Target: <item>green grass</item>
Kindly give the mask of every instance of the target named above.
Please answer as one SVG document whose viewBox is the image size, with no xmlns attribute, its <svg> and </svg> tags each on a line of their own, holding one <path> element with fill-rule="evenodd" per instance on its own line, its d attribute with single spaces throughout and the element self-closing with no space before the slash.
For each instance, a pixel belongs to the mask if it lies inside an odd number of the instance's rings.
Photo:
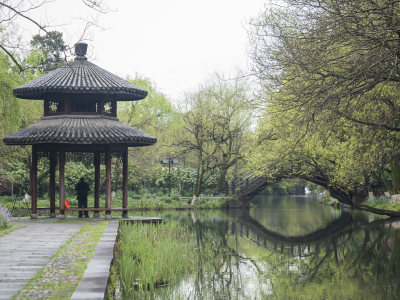
<svg viewBox="0 0 400 300">
<path fill-rule="evenodd" d="M 379 209 L 395 211 L 400 211 L 400 204 L 394 203 L 389 203 L 389 198 L 385 197 L 378 197 L 376 198 L 367 200 L 365 203 L 366 205 Z"/>
<path fill-rule="evenodd" d="M 133 197 L 128 199 L 128 207 L 138 210 L 143 209 L 182 209 L 189 208 L 206 209 L 210 209 L 225 208 L 227 204 L 228 198 L 224 197 L 198 197 L 194 205 L 190 205 L 192 197 L 181 197 L 177 199 L 170 197 L 160 197 L 147 195 L 139 198 Z"/>
<path fill-rule="evenodd" d="M 115 280 L 119 280 L 123 291 L 123 299 L 137 299 L 150 298 L 155 289 L 162 286 L 172 285 L 179 282 L 182 277 L 193 272 L 195 265 L 193 259 L 193 253 L 195 249 L 195 243 L 191 232 L 185 227 L 170 223 L 170 224 L 151 225 L 133 224 L 121 224 L 117 246 L 117 258 L 112 271 Z"/>
<path fill-rule="evenodd" d="M 24 225 L 13 225 L 13 224 L 5 228 L 3 227 L 2 229 L 0 226 L 0 237 L 5 235 L 15 230 L 26 226 Z"/>
<path fill-rule="evenodd" d="M 154 210 L 177 209 L 216 209 L 225 208 L 230 198 L 217 196 L 211 197 L 198 197 L 194 205 L 190 205 L 192 197 L 160 196 L 148 194 L 142 195 L 130 194 L 128 200 L 128 207 L 137 210 Z M 14 202 L 14 198 L 3 196 L 0 199 L 0 205 L 7 207 L 11 212 Z M 117 198 L 112 203 L 112 207 L 122 207 L 122 197 L 121 193 L 117 193 Z M 18 216 L 30 216 L 30 212 L 26 204 L 21 204 L 22 211 L 19 212 Z M 38 207 L 49 207 L 49 199 L 38 199 Z M 78 204 L 75 196 L 66 196 L 65 198 L 69 200 L 72 207 L 77 207 Z M 94 201 L 91 195 L 88 199 L 88 207 L 94 207 Z M 104 207 L 105 205 L 104 195 L 101 196 L 100 203 L 100 207 Z M 78 212 L 67 212 L 66 216 L 76 216 Z M 12 216 L 17 216 L 15 211 Z M 56 200 L 56 206 L 58 206 L 58 200 Z M 99 214 L 104 215 L 104 211 Z M 38 210 L 39 214 L 42 211 Z"/>
</svg>

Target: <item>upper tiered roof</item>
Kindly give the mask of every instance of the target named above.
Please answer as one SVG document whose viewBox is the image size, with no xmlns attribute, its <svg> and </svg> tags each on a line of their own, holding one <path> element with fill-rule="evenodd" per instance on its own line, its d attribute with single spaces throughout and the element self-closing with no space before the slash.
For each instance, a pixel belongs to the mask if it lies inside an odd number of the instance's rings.
<svg viewBox="0 0 400 300">
<path fill-rule="evenodd" d="M 75 47 L 76 57 L 74 61 L 27 83 L 20 86 L 13 91 L 15 96 L 24 99 L 52 99 L 62 97 L 69 97 L 102 100 L 130 101 L 143 99 L 147 96 L 147 92 L 139 88 L 133 84 L 101 68 L 87 60 L 86 55 L 87 44 L 83 43 L 78 43 Z"/>
</svg>

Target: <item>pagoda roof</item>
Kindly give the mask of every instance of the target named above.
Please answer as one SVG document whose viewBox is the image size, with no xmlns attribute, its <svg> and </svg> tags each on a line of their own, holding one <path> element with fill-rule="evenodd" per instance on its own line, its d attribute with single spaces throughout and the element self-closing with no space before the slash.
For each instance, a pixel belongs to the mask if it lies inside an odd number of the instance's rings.
<svg viewBox="0 0 400 300">
<path fill-rule="evenodd" d="M 85 55 L 86 53 L 87 44 L 82 43 L 78 43 L 75 50 L 77 55 L 74 61 L 52 71 L 18 87 L 13 90 L 14 95 L 19 98 L 28 99 L 56 99 L 62 97 L 67 97 L 102 100 L 130 101 L 144 99 L 147 95 L 147 91 L 141 89 L 129 82 L 107 71 L 88 61 Z"/>
<path fill-rule="evenodd" d="M 3 138 L 4 143 L 10 145 L 53 144 L 51 143 L 64 144 L 126 144 L 131 147 L 152 145 L 156 143 L 156 138 L 130 126 L 121 122 L 117 118 L 101 115 L 63 115 L 59 116 L 50 116 L 44 117 L 38 122 L 7 136 Z"/>
</svg>

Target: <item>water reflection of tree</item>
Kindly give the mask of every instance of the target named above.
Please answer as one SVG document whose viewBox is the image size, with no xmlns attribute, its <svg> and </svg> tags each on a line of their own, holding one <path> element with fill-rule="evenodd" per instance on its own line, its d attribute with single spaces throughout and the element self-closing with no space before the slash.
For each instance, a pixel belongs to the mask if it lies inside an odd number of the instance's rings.
<svg viewBox="0 0 400 300">
<path fill-rule="evenodd" d="M 369 223 L 352 222 L 348 224 L 344 224 L 343 228 L 337 228 L 331 232 L 325 231 L 326 237 L 315 241 L 308 240 L 309 245 L 307 246 L 299 240 L 297 247 L 294 243 L 287 243 L 293 241 L 293 237 L 282 237 L 282 245 L 287 244 L 278 251 L 271 245 L 276 245 L 279 235 L 273 235 L 270 248 L 265 249 L 264 256 L 256 261 L 266 264 L 271 271 L 271 277 L 275 298 L 315 299 L 343 298 L 354 299 L 399 299 L 400 293 L 400 269 L 400 232 L 389 228 L 391 224 L 399 224 L 389 220 L 381 220 Z M 242 234 L 241 238 L 246 238 L 251 241 L 246 234 Z"/>
<path fill-rule="evenodd" d="M 225 229 L 229 223 L 225 220 L 223 221 L 205 222 L 197 222 L 192 225 L 196 235 L 197 247 L 198 254 L 197 257 L 197 271 L 195 277 L 195 294 L 196 298 L 202 299 L 207 297 L 211 293 L 216 296 L 228 296 L 234 277 L 234 269 L 237 263 L 234 259 L 232 251 L 227 244 L 226 235 L 227 231 Z"/>
<path fill-rule="evenodd" d="M 400 232 L 390 227 L 399 225 L 391 220 L 380 220 L 369 223 L 367 218 L 356 218 L 348 214 L 344 216 L 342 226 L 335 224 L 322 230 L 323 234 L 315 233 L 305 236 L 305 241 L 294 244 L 295 237 L 286 237 L 279 242 L 279 236 L 275 235 L 272 240 L 266 240 L 236 220 L 228 219 L 202 222 L 198 220 L 192 225 L 196 233 L 198 254 L 197 266 L 198 270 L 195 280 L 195 298 L 203 298 L 210 294 L 227 298 L 247 297 L 249 296 L 243 288 L 244 284 L 242 274 L 244 265 L 254 270 L 258 281 L 271 279 L 272 298 L 319 299 L 323 298 L 327 299 L 340 297 L 358 299 L 398 299 L 400 295 Z M 244 241 L 257 245 L 258 251 L 245 249 L 243 245 Z M 269 291 L 259 290 L 260 296 Z M 308 239 L 315 236 L 315 241 Z"/>
<path fill-rule="evenodd" d="M 389 220 L 370 221 L 365 215 L 358 216 L 346 213 L 342 213 L 340 218 L 316 232 L 297 237 L 280 235 L 264 228 L 267 234 L 263 235 L 258 226 L 248 226 L 255 223 L 244 220 L 242 211 L 237 211 L 236 215 L 192 213 L 185 217 L 181 214 L 175 219 L 183 225 L 192 228 L 194 234 L 197 253 L 193 255 L 197 271 L 186 283 L 191 293 L 188 297 L 197 299 L 216 298 L 232 299 L 243 298 L 263 298 L 267 296 L 278 299 L 400 299 L 400 222 Z M 248 281 L 250 277 L 255 290 L 249 291 Z"/>
<path fill-rule="evenodd" d="M 235 244 L 230 242 L 233 236 L 229 227 L 231 223 L 228 217 L 224 219 L 216 219 L 204 221 L 195 220 L 191 225 L 196 237 L 197 249 L 196 258 L 196 272 L 194 280 L 194 297 L 197 299 L 207 299 L 211 297 L 216 299 L 220 298 L 227 299 L 241 299 L 248 298 L 250 295 L 245 287 L 246 283 L 244 274 L 251 272 L 256 276 L 261 271 L 254 260 L 240 254 L 237 250 Z M 255 292 L 261 297 L 263 296 L 262 289 L 257 289 Z M 240 237 L 236 236 L 237 240 Z"/>
</svg>

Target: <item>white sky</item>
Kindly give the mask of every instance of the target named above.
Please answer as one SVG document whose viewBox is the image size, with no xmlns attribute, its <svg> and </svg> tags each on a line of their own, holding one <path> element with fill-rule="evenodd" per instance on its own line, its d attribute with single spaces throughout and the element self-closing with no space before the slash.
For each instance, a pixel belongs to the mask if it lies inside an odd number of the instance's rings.
<svg viewBox="0 0 400 300">
<path fill-rule="evenodd" d="M 262 9 L 266 0 L 155 0 L 108 0 L 108 7 L 113 11 L 99 16 L 99 22 L 106 30 L 93 28 L 89 45 L 89 60 L 101 67 L 124 78 L 128 76 L 133 77 L 138 74 L 154 81 L 159 89 L 175 101 L 180 99 L 184 93 L 195 89 L 214 72 L 233 76 L 239 68 L 246 72 L 250 63 L 247 52 L 248 46 L 248 38 L 245 28 L 250 18 L 257 16 Z M 52 24 L 62 24 L 62 26 L 48 29 L 64 32 L 64 38 L 68 44 L 73 45 L 79 38 L 83 24 L 78 18 L 87 19 L 94 15 L 82 5 L 80 0 L 58 0 L 47 4 L 45 8 L 30 13 L 31 17 L 39 18 L 44 22 Z"/>
</svg>

